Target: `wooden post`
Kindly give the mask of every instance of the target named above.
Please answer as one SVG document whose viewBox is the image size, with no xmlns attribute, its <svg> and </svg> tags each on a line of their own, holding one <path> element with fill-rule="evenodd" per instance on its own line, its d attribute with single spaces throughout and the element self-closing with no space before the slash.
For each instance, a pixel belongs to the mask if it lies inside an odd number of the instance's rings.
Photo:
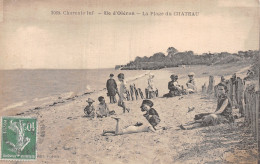
<svg viewBox="0 0 260 164">
<path fill-rule="evenodd" d="M 236 80 L 232 85 L 232 103 L 236 108 L 237 106 L 237 100 L 236 98 L 237 94 L 236 96 L 237 90 Z"/>
<path fill-rule="evenodd" d="M 230 99 L 231 99 L 232 95 L 232 84 L 231 80 L 229 80 L 227 81 L 227 85 L 228 93 L 227 94 Z"/>
<path fill-rule="evenodd" d="M 237 104 L 239 109 L 239 113 L 242 115 L 244 115 L 244 111 L 243 100 L 244 98 L 243 97 L 244 87 L 242 79 L 238 77 L 237 80 L 237 86 L 236 90 L 238 91 L 236 91 L 237 97 L 236 95 L 237 99 Z"/>
<path fill-rule="evenodd" d="M 258 149 L 258 160 L 260 160 L 260 129 L 259 131 L 260 125 L 260 110 L 259 112 L 260 108 L 259 110 L 260 105 L 259 102 L 260 104 L 259 99 L 260 91 L 257 91 L 256 94 L 256 112 L 257 126 L 256 131 L 257 129 L 257 135 Z"/>
<path fill-rule="evenodd" d="M 134 92 L 133 85 L 130 85 L 130 92 L 131 100 L 134 101 Z"/>
<path fill-rule="evenodd" d="M 251 108 L 252 114 L 252 129 L 254 138 L 256 139 L 256 108 L 255 110 L 256 106 L 256 102 L 255 99 L 256 101 L 256 96 L 254 95 L 256 95 L 253 91 L 252 96 L 251 102 L 252 104 Z"/>
<path fill-rule="evenodd" d="M 141 89 L 139 87 L 138 89 L 141 99 L 144 99 L 143 93 Z"/>
<path fill-rule="evenodd" d="M 255 132 L 256 130 L 256 138 L 259 143 L 259 92 L 260 91 L 256 92 L 255 99 L 255 115 L 256 127 Z"/>
<path fill-rule="evenodd" d="M 202 93 L 205 94 L 206 92 L 206 83 L 204 83 L 204 85 L 202 87 Z"/>
<path fill-rule="evenodd" d="M 218 86 L 216 86 L 218 85 L 214 86 L 214 94 L 215 98 L 218 98 Z"/>
<path fill-rule="evenodd" d="M 244 93 L 244 97 L 245 109 L 245 121 L 248 126 L 249 120 L 249 109 L 248 111 L 249 104 L 248 106 L 249 102 L 248 100 L 249 98 L 248 88 L 247 87 Z"/>
<path fill-rule="evenodd" d="M 248 120 L 250 128 L 251 126 L 252 121 L 251 123 L 251 120 L 252 116 L 251 113 L 251 109 L 250 111 L 251 107 L 251 96 L 249 92 L 248 94 L 248 111 L 249 115 Z"/>
<path fill-rule="evenodd" d="M 214 76 L 209 76 L 209 83 L 207 92 L 208 94 L 212 94 L 213 92 L 214 87 L 215 85 Z"/>
<path fill-rule="evenodd" d="M 149 92 L 147 88 L 145 88 L 145 91 L 146 99 L 149 99 Z"/>
<path fill-rule="evenodd" d="M 232 107 L 234 105 L 233 102 L 233 83 L 231 78 L 229 81 L 229 96 L 232 102 Z"/>
</svg>

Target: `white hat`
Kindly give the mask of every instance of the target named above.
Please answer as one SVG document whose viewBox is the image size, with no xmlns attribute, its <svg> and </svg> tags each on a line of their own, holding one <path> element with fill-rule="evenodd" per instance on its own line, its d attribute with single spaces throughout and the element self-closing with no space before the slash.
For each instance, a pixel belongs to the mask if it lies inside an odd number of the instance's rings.
<svg viewBox="0 0 260 164">
<path fill-rule="evenodd" d="M 87 101 L 86 99 L 86 102 L 90 102 L 91 103 L 96 102 L 92 99 L 90 98 L 89 97 Z"/>
<path fill-rule="evenodd" d="M 189 72 L 188 76 L 194 76 L 196 74 L 193 72 Z"/>
<path fill-rule="evenodd" d="M 153 73 L 149 73 L 149 78 L 153 78 L 154 76 L 154 74 Z"/>
</svg>

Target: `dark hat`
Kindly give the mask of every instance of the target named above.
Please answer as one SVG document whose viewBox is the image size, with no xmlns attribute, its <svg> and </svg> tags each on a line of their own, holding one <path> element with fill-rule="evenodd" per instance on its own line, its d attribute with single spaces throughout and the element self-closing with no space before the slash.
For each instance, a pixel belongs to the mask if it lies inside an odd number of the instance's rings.
<svg viewBox="0 0 260 164">
<path fill-rule="evenodd" d="M 104 98 L 105 97 L 102 96 L 98 97 L 98 101 L 102 101 Z"/>
<path fill-rule="evenodd" d="M 119 73 L 118 76 L 118 78 L 120 78 L 124 79 L 124 74 L 123 73 Z"/>
<path fill-rule="evenodd" d="M 147 105 L 151 107 L 153 106 L 153 102 L 150 100 L 143 100 L 142 105 L 139 107 L 143 108 L 141 107 L 146 104 Z"/>
<path fill-rule="evenodd" d="M 110 77 L 113 77 L 114 75 L 115 74 L 110 74 Z"/>
<path fill-rule="evenodd" d="M 169 77 L 172 79 L 174 79 L 176 75 L 174 74 L 173 74 Z"/>
<path fill-rule="evenodd" d="M 173 74 L 169 77 L 172 79 L 178 79 L 178 75 Z"/>
</svg>

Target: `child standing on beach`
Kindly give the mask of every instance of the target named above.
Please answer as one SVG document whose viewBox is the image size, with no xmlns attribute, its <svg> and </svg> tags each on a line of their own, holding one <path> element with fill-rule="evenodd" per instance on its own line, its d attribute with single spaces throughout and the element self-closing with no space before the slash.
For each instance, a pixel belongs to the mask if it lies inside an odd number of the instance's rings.
<svg viewBox="0 0 260 164">
<path fill-rule="evenodd" d="M 110 74 L 110 79 L 108 79 L 106 84 L 107 92 L 107 97 L 108 95 L 110 99 L 110 103 L 114 104 L 115 103 L 117 102 L 116 97 L 115 98 L 117 91 L 117 85 L 114 79 L 113 80 L 114 74 Z"/>
<path fill-rule="evenodd" d="M 123 108 L 123 113 L 125 113 L 126 109 L 129 113 L 130 109 L 126 107 L 124 100 L 125 100 L 125 95 L 127 90 L 126 88 L 126 84 L 124 80 L 124 75 L 123 73 L 119 73 L 118 75 L 118 79 L 120 82 L 120 88 L 118 93 L 117 91 L 119 98 L 118 102 L 118 106 L 119 106 Z"/>
<path fill-rule="evenodd" d="M 103 96 L 100 96 L 98 99 L 100 103 L 97 108 L 98 109 L 97 112 L 97 117 L 101 117 L 100 118 L 104 117 L 108 117 L 108 116 L 113 114 L 116 112 L 114 111 L 110 111 L 107 104 L 106 105 L 105 100 Z"/>
<path fill-rule="evenodd" d="M 89 98 L 88 99 L 86 102 L 88 102 L 88 104 L 84 109 L 85 116 L 88 117 L 94 118 L 95 116 L 95 109 L 93 104 L 95 101 L 93 99 Z"/>
</svg>

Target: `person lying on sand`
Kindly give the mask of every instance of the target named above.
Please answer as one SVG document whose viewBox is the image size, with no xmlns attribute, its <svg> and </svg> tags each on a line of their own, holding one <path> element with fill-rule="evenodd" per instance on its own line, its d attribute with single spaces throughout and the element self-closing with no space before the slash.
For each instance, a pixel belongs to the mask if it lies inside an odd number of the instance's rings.
<svg viewBox="0 0 260 164">
<path fill-rule="evenodd" d="M 160 120 L 159 116 L 157 112 L 153 107 L 152 109 L 153 103 L 153 102 L 149 100 L 143 100 L 143 102 L 141 106 L 141 111 L 146 111 L 146 112 L 143 116 L 147 119 L 150 124 L 151 125 L 143 125 L 143 123 L 139 122 L 138 122 L 134 125 L 126 126 L 128 127 L 122 128 L 120 126 L 120 118 L 117 118 L 111 117 L 117 121 L 115 131 L 108 131 L 104 130 L 102 135 L 106 135 L 107 133 L 111 133 L 117 135 L 128 134 L 132 133 L 149 132 L 155 132 L 156 130 L 160 130 L 160 128 L 157 128 L 157 126 L 160 122 Z M 164 127 L 161 129 L 165 130 L 166 128 Z"/>
<path fill-rule="evenodd" d="M 89 117 L 94 118 L 95 116 L 95 109 L 93 104 L 95 101 L 93 99 L 89 98 L 88 99 L 86 102 L 88 102 L 88 104 L 84 109 L 85 117 Z"/>
<path fill-rule="evenodd" d="M 98 99 L 100 103 L 99 105 L 98 103 L 97 112 L 97 117 L 101 118 L 104 117 L 109 117 L 107 116 L 111 115 L 115 114 L 115 111 L 114 110 L 110 111 L 107 104 L 106 105 L 105 100 L 103 96 L 100 96 Z"/>
<path fill-rule="evenodd" d="M 187 92 L 190 93 L 194 93 L 198 90 L 197 89 L 194 78 L 195 74 L 196 73 L 190 72 L 188 75 L 189 79 L 187 83 L 186 84 L 187 88 Z"/>
<path fill-rule="evenodd" d="M 219 83 L 217 87 L 218 87 L 218 94 L 219 96 L 217 102 L 217 107 L 214 113 L 209 113 L 205 114 L 202 118 L 195 121 L 190 122 L 184 125 L 180 125 L 180 128 L 184 130 L 198 128 L 196 127 L 210 126 L 219 124 L 224 123 L 229 123 L 234 122 L 234 119 L 232 115 L 232 108 L 231 101 L 229 97 L 227 97 L 227 86 L 221 83 Z"/>
</svg>

